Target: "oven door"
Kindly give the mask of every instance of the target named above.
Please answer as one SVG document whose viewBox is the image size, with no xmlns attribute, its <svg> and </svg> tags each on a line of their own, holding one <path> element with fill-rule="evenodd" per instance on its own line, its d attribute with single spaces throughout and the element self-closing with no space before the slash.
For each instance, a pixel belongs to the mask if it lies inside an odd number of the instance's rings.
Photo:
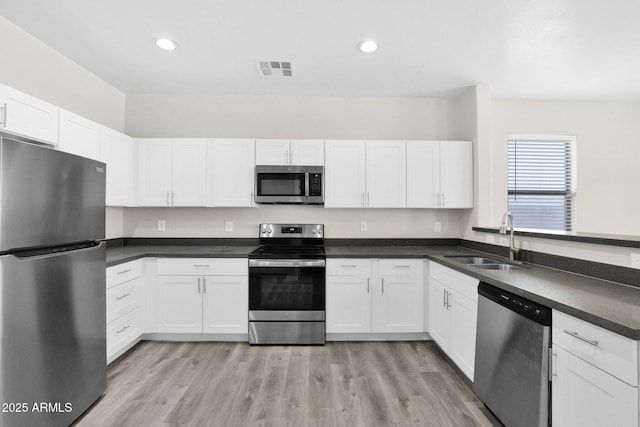
<svg viewBox="0 0 640 427">
<path fill-rule="evenodd" d="M 283 260 L 249 259 L 249 321 L 325 321 L 325 259 L 305 260 Z"/>
</svg>

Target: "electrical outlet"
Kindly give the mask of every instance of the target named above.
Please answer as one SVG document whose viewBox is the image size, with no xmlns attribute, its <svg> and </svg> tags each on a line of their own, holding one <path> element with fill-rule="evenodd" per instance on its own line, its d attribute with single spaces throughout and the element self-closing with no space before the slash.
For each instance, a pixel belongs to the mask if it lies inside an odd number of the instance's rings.
<svg viewBox="0 0 640 427">
<path fill-rule="evenodd" d="M 438 233 L 442 232 L 442 225 L 441 221 L 435 221 L 434 224 L 434 232 Z"/>
<path fill-rule="evenodd" d="M 367 230 L 367 222 L 365 221 L 361 221 L 360 224 L 360 231 L 362 232 L 366 232 Z"/>
<path fill-rule="evenodd" d="M 233 221 L 225 221 L 225 232 L 232 232 L 233 230 Z"/>
<path fill-rule="evenodd" d="M 631 253 L 631 267 L 634 268 L 640 268 L 640 253 Z"/>
<path fill-rule="evenodd" d="M 166 221 L 164 220 L 158 220 L 157 223 L 157 231 L 162 232 L 164 232 L 166 229 Z"/>
<path fill-rule="evenodd" d="M 509 240 L 505 237 L 499 237 L 498 241 L 500 245 L 507 246 L 509 244 Z"/>
</svg>

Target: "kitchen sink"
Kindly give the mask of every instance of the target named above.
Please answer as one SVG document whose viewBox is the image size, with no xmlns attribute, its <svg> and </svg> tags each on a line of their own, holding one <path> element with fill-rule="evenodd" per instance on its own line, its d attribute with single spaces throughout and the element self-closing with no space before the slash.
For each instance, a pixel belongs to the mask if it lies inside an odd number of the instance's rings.
<svg viewBox="0 0 640 427">
<path fill-rule="evenodd" d="M 473 267 L 488 270 L 513 270 L 524 269 L 525 267 L 519 265 L 503 263 L 496 264 L 481 264 L 473 265 Z"/>
<path fill-rule="evenodd" d="M 450 255 L 445 257 L 460 263 L 476 268 L 487 270 L 513 270 L 524 269 L 525 267 L 520 265 L 507 263 L 501 260 L 479 256 L 457 255 Z"/>
<path fill-rule="evenodd" d="M 488 265 L 503 264 L 503 262 L 495 259 L 477 256 L 450 255 L 445 257 L 467 265 L 475 265 L 473 266 L 482 265 Z"/>
</svg>

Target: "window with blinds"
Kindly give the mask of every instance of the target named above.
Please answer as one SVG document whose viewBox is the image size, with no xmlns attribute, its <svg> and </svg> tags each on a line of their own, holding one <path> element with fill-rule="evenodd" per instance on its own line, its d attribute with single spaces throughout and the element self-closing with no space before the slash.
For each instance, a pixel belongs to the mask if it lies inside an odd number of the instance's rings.
<svg viewBox="0 0 640 427">
<path fill-rule="evenodd" d="M 576 215 L 575 200 L 576 193 L 575 170 L 575 137 L 549 139 L 543 138 L 509 138 L 508 143 L 508 209 L 514 215 L 516 228 L 522 228 L 565 231 L 574 231 Z"/>
</svg>

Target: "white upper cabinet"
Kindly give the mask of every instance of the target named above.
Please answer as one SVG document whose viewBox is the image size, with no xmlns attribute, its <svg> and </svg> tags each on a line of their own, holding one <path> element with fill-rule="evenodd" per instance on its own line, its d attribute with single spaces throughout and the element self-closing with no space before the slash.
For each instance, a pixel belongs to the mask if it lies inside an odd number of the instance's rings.
<svg viewBox="0 0 640 427">
<path fill-rule="evenodd" d="M 102 160 L 107 164 L 106 187 L 106 206 L 136 206 L 136 155 L 137 153 L 135 141 L 127 135 L 102 126 L 100 128 L 100 141 Z"/>
<path fill-rule="evenodd" d="M 442 196 L 442 207 L 447 208 L 473 208 L 473 145 L 471 141 L 442 141 L 440 144 L 440 185 Z"/>
<path fill-rule="evenodd" d="M 324 140 L 300 140 L 278 139 L 258 139 L 256 142 L 256 164 L 261 165 L 303 165 L 320 166 L 324 165 Z"/>
<path fill-rule="evenodd" d="M 336 141 L 326 141 L 325 190 L 325 207 L 406 207 L 406 146 L 404 141 Z"/>
<path fill-rule="evenodd" d="M 406 143 L 402 141 L 367 141 L 366 146 L 366 207 L 374 207 L 378 208 L 387 207 L 406 207 Z"/>
<path fill-rule="evenodd" d="M 56 106 L 4 85 L 0 85 L 0 128 L 13 133 L 37 139 L 46 142 L 54 144 L 58 143 L 58 128 L 59 108 Z"/>
<path fill-rule="evenodd" d="M 324 140 L 290 140 L 290 153 L 291 159 L 290 164 L 293 165 L 320 166 L 324 166 Z"/>
<path fill-rule="evenodd" d="M 174 139 L 172 146 L 172 206 L 206 206 L 207 182 L 207 141 L 200 139 Z"/>
<path fill-rule="evenodd" d="M 207 185 L 207 141 L 202 139 L 140 139 L 138 143 L 138 206 L 206 206 Z"/>
<path fill-rule="evenodd" d="M 339 141 L 326 141 L 325 146 L 326 161 L 325 170 L 325 207 L 364 207 L 365 201 L 365 185 L 366 175 L 365 171 L 366 157 L 366 141 L 353 141 L 341 140 Z"/>
<path fill-rule="evenodd" d="M 59 136 L 57 148 L 62 151 L 80 156 L 97 160 L 102 160 L 100 142 L 100 125 L 90 120 L 65 110 L 61 109 L 59 115 Z"/>
<path fill-rule="evenodd" d="M 473 208 L 473 150 L 471 141 L 407 141 L 407 207 L 418 208 Z"/>
<path fill-rule="evenodd" d="M 255 141 L 251 139 L 217 139 L 209 141 L 208 152 L 208 176 L 207 180 L 210 185 L 208 205 L 218 207 L 248 207 L 253 205 L 255 157 Z"/>
</svg>

